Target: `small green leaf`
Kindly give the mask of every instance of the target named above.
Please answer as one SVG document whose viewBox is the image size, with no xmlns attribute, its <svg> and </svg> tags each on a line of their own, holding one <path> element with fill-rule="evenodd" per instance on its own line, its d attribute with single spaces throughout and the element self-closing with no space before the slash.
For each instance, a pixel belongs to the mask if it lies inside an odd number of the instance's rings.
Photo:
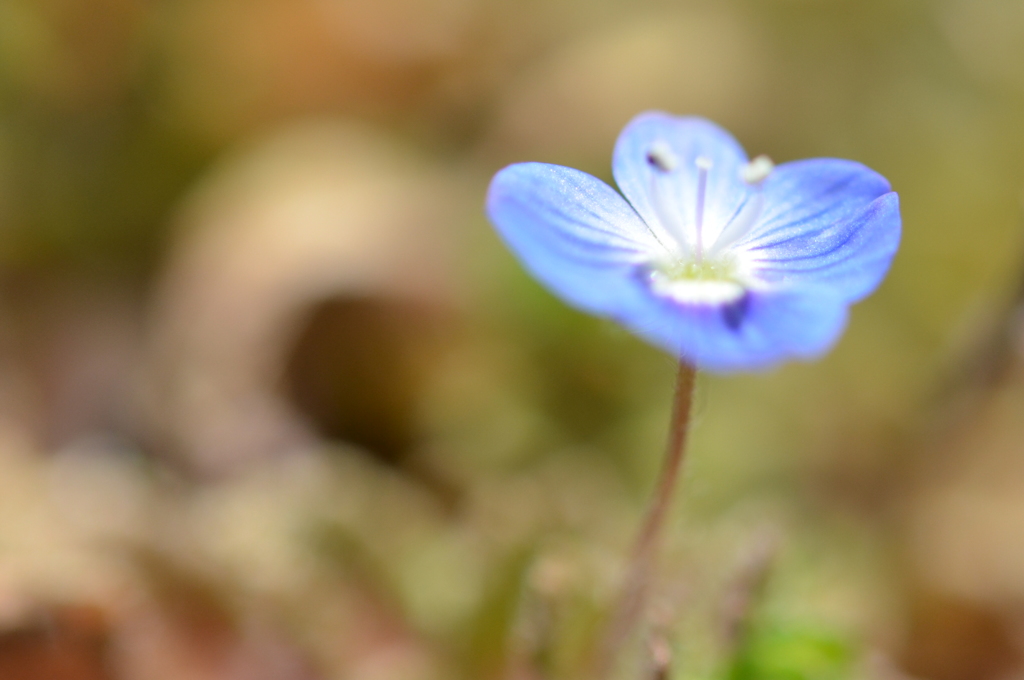
<svg viewBox="0 0 1024 680">
<path fill-rule="evenodd" d="M 852 664 L 856 656 L 852 646 L 846 639 L 827 631 L 806 627 L 793 627 L 771 626 L 754 631 L 748 642 L 738 653 L 726 677 L 730 680 L 842 680 L 849 677 Z"/>
</svg>

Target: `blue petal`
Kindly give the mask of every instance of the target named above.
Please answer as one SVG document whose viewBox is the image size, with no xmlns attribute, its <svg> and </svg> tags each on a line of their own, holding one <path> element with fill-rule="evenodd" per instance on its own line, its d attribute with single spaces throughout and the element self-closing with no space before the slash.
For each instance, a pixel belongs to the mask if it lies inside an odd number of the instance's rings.
<svg viewBox="0 0 1024 680">
<path fill-rule="evenodd" d="M 624 323 L 640 336 L 703 369 L 719 372 L 766 369 L 788 359 L 812 359 L 822 356 L 842 334 L 847 318 L 847 304 L 830 289 L 809 289 L 771 292 L 751 291 L 743 298 L 729 305 L 712 305 L 682 304 L 651 294 L 644 299 L 644 303 L 634 306 Z"/>
<path fill-rule="evenodd" d="M 761 219 L 751 232 L 734 245 L 734 249 L 746 252 L 761 279 L 772 284 L 828 286 L 849 303 L 863 298 L 876 288 L 888 270 L 899 243 L 901 227 L 898 198 L 884 178 L 866 167 L 851 161 L 828 159 L 814 159 L 780 165 L 764 183 L 765 209 Z"/>
<path fill-rule="evenodd" d="M 591 175 L 567 167 L 538 163 L 522 163 L 507 167 L 495 175 L 489 188 L 486 205 L 488 215 L 502 236 L 531 273 L 571 304 L 598 314 L 620 317 L 623 310 L 634 304 L 639 291 L 636 282 L 636 266 L 664 256 L 665 250 L 638 214 L 614 189 Z"/>
<path fill-rule="evenodd" d="M 673 226 L 665 221 L 676 222 L 685 234 L 695 234 L 696 199 L 698 190 L 697 157 L 703 157 L 711 161 L 706 192 L 703 236 L 705 243 L 711 243 L 734 214 L 750 190 L 740 177 L 740 170 L 747 162 L 747 157 L 742 147 L 728 132 L 708 120 L 696 117 L 677 117 L 659 112 L 647 112 L 635 117 L 624 129 L 617 140 L 613 156 L 613 175 L 621 191 L 648 224 L 659 228 L 659 236 L 665 243 L 672 239 Z M 677 164 L 675 170 L 666 174 L 652 166 L 647 157 L 654 145 L 662 145 L 671 151 Z"/>
</svg>

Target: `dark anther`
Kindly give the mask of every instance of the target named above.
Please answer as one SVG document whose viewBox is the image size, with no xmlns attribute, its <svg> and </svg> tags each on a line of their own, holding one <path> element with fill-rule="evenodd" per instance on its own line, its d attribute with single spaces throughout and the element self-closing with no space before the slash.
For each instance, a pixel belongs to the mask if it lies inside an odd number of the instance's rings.
<svg viewBox="0 0 1024 680">
<path fill-rule="evenodd" d="M 645 158 L 648 163 L 659 171 L 665 173 L 672 172 L 677 167 L 678 163 L 672 152 L 664 142 L 656 142 L 647 152 Z"/>
<path fill-rule="evenodd" d="M 728 328 L 734 331 L 739 330 L 749 310 L 749 295 L 745 294 L 735 301 L 728 304 L 722 309 L 723 320 Z"/>
</svg>

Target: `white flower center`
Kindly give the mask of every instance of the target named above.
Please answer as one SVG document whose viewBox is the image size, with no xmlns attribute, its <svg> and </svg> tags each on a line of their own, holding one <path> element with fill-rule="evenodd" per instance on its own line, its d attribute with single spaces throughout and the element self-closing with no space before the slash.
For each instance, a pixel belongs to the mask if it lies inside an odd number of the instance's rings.
<svg viewBox="0 0 1024 680">
<path fill-rule="evenodd" d="M 682 303 L 715 305 L 735 302 L 745 295 L 747 288 L 738 275 L 734 266 L 706 261 L 700 264 L 681 260 L 656 264 L 649 270 L 648 281 L 652 291 L 659 296 L 667 297 Z"/>
<path fill-rule="evenodd" d="M 697 182 L 692 233 L 688 235 L 681 221 L 679 196 L 667 196 L 664 191 L 670 184 L 660 181 L 680 169 L 680 162 L 666 142 L 657 141 L 649 148 L 646 159 L 656 172 L 652 174 L 650 195 L 654 211 L 661 224 L 674 238 L 678 248 L 676 257 L 668 261 L 653 264 L 649 270 L 648 281 L 654 293 L 682 303 L 720 305 L 728 305 L 742 300 L 748 288 L 728 247 L 749 231 L 760 217 L 765 202 L 761 186 L 775 167 L 767 157 L 761 155 L 745 165 L 740 172 L 740 179 L 752 188 L 747 198 L 709 244 L 705 242 L 705 212 L 709 172 L 714 168 L 712 160 L 700 155 L 693 161 L 697 168 Z"/>
</svg>

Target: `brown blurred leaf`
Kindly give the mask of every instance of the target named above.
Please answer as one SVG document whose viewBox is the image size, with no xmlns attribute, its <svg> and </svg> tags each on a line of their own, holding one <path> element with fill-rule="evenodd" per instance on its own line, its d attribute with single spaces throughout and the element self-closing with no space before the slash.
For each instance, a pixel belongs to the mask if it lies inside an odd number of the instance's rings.
<svg viewBox="0 0 1024 680">
<path fill-rule="evenodd" d="M 153 329 L 149 376 L 149 412 L 163 446 L 205 472 L 226 472 L 245 461 L 276 454 L 311 439 L 309 427 L 280 393 L 289 351 L 309 315 L 325 300 L 343 298 L 400 302 L 404 310 L 445 303 L 446 255 L 450 242 L 448 227 L 453 211 L 453 184 L 443 168 L 423 162 L 385 138 L 360 126 L 342 123 L 300 125 L 258 145 L 254 151 L 229 161 L 197 190 L 182 212 L 178 239 L 161 284 Z M 351 317 L 353 342 L 373 328 Z"/>
<path fill-rule="evenodd" d="M 912 675 L 935 680 L 999 680 L 1021 670 L 1022 655 L 1007 621 L 996 611 L 973 602 L 944 593 L 931 591 L 919 593 L 912 605 L 909 635 L 904 650 L 899 656 L 901 667 Z"/>
<path fill-rule="evenodd" d="M 89 605 L 66 605 L 39 610 L 30 619 L 0 632 L 0 677 L 4 680 L 115 680 L 109 657 L 110 628 L 105 615 L 100 609 Z"/>
</svg>

